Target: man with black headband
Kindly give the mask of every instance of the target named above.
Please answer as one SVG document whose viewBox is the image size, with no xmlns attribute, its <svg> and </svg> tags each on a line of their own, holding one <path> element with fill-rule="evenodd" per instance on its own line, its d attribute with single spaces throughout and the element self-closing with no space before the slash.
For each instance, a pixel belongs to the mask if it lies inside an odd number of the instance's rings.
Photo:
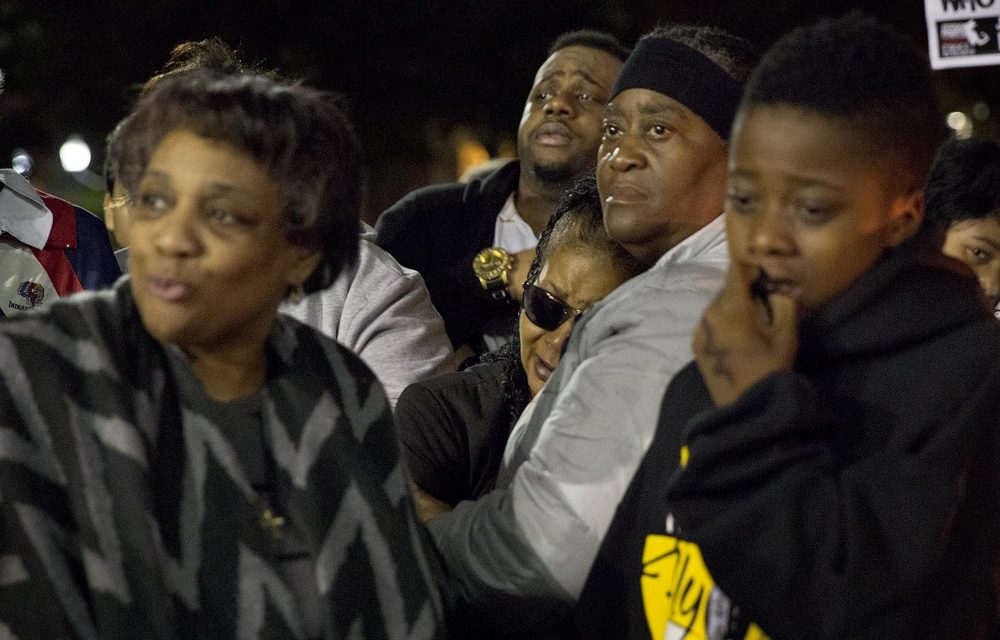
<svg viewBox="0 0 1000 640">
<path fill-rule="evenodd" d="M 691 335 L 702 312 L 720 288 L 729 262 L 722 221 L 726 168 L 725 140 L 739 99 L 740 86 L 756 60 L 756 52 L 744 41 L 715 28 L 678 26 L 658 30 L 642 38 L 624 65 L 605 111 L 597 174 L 609 234 L 651 269 L 618 288 L 577 322 L 558 368 L 512 431 L 495 491 L 476 502 L 461 502 L 455 510 L 428 522 L 447 565 L 456 596 L 478 624 L 524 627 L 536 632 L 552 629 L 579 592 L 616 507 L 651 440 L 657 421 L 663 392 L 675 372 L 691 359 Z"/>
</svg>

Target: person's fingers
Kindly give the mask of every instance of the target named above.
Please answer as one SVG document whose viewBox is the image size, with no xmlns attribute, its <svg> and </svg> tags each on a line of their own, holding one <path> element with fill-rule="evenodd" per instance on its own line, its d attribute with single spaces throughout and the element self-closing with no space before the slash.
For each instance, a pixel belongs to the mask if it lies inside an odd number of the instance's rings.
<svg viewBox="0 0 1000 640">
<path fill-rule="evenodd" d="M 733 312 L 744 314 L 752 312 L 751 307 L 754 303 L 751 291 L 752 284 L 757 275 L 757 269 L 745 263 L 738 261 L 731 261 L 720 299 L 725 301 Z"/>
<path fill-rule="evenodd" d="M 798 308 L 796 300 L 789 296 L 773 292 L 769 297 L 771 321 L 771 333 L 774 340 L 786 343 L 790 340 L 795 341 L 798 335 Z"/>
<path fill-rule="evenodd" d="M 741 260 L 732 261 L 735 266 L 737 275 L 739 276 L 741 282 L 745 284 L 749 284 L 758 277 L 760 271 L 759 267 L 754 264 Z"/>
<path fill-rule="evenodd" d="M 752 265 L 739 260 L 734 260 L 730 262 L 730 266 L 727 278 L 727 285 L 735 287 L 739 292 L 749 294 L 749 287 L 758 274 L 758 269 Z"/>
</svg>

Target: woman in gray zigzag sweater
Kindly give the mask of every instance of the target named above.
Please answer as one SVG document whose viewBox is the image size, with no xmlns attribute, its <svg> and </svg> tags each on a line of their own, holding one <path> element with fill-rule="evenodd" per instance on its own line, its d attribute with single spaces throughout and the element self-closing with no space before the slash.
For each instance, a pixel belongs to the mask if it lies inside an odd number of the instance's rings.
<svg viewBox="0 0 1000 640">
<path fill-rule="evenodd" d="M 129 274 L 111 290 L 73 297 L 0 325 L 0 634 L 4 638 L 325 638 L 442 637 L 441 608 L 428 570 L 384 392 L 369 369 L 347 350 L 306 325 L 276 312 L 288 295 L 323 289 L 354 261 L 357 250 L 360 148 L 350 124 L 330 95 L 258 76 L 192 70 L 164 80 L 139 102 L 124 127 L 116 171 L 134 203 Z"/>
</svg>

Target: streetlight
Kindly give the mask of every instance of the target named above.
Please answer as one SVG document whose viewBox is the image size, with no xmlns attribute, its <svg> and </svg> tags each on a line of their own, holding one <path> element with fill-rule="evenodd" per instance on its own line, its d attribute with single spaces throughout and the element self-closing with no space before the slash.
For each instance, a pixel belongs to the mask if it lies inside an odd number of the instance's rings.
<svg viewBox="0 0 1000 640">
<path fill-rule="evenodd" d="M 77 173 L 86 170 L 90 164 L 91 160 L 91 150 L 80 135 L 72 134 L 60 148 L 59 153 L 61 163 L 65 171 L 72 173 Z"/>
</svg>

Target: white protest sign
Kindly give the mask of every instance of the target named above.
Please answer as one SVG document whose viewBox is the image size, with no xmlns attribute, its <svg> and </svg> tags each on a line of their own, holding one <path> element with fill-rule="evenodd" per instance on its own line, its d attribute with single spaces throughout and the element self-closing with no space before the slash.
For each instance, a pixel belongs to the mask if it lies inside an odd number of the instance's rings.
<svg viewBox="0 0 1000 640">
<path fill-rule="evenodd" d="M 932 67 L 938 69 L 992 65 L 1000 64 L 1000 49 L 997 44 L 1000 39 L 1000 0 L 925 0 L 925 10 L 928 32 L 929 53 Z"/>
</svg>

